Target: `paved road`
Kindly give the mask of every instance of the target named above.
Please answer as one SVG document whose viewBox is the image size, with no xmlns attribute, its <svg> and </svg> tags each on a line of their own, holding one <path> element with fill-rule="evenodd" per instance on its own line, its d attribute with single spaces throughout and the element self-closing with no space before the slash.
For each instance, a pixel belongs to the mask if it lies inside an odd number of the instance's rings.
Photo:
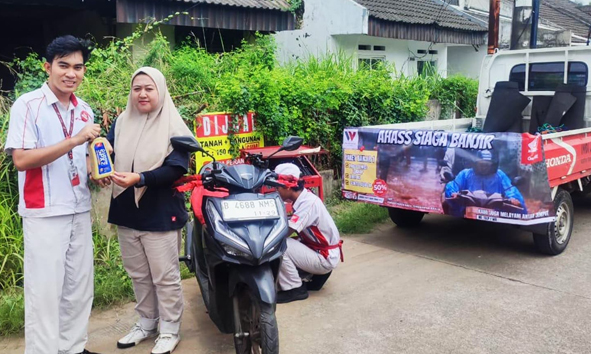
<svg viewBox="0 0 591 354">
<path fill-rule="evenodd" d="M 281 352 L 286 354 L 323 353 L 329 354 L 426 353 L 574 353 L 591 353 L 591 199 L 576 204 L 576 224 L 571 244 L 563 255 L 556 257 L 542 256 L 535 251 L 530 235 L 514 228 L 437 216 L 427 216 L 419 229 L 401 230 L 388 223 L 381 225 L 371 234 L 345 236 L 345 262 L 339 266 L 322 291 L 312 294 L 308 300 L 279 306 L 277 315 L 280 329 Z M 219 334 L 205 312 L 195 280 L 189 279 L 184 281 L 186 307 L 182 331 L 183 340 L 175 354 L 199 353 L 233 354 L 230 336 Z M 115 350 L 115 342 L 134 322 L 133 303 L 122 308 L 92 315 L 89 348 L 104 353 L 149 353 L 152 343 L 143 343 L 136 348 L 123 351 Z M 22 338 L 0 341 L 0 353 L 21 353 Z"/>
</svg>

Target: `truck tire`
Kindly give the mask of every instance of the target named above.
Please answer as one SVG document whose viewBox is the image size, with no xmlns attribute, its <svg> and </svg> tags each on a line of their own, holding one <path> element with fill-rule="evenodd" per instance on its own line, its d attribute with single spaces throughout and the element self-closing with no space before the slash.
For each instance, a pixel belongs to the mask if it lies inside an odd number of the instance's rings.
<svg viewBox="0 0 591 354">
<path fill-rule="evenodd" d="M 399 227 L 404 228 L 409 227 L 413 227 L 419 225 L 425 214 L 425 213 L 421 212 L 403 209 L 395 208 L 389 208 L 389 215 L 392 221 Z"/>
<path fill-rule="evenodd" d="M 574 223 L 574 208 L 571 196 L 567 191 L 560 189 L 554 199 L 554 204 L 556 212 L 556 222 L 548 224 L 546 234 L 533 234 L 535 245 L 540 252 L 549 255 L 557 255 L 562 253 L 566 248 L 570 240 Z"/>
</svg>

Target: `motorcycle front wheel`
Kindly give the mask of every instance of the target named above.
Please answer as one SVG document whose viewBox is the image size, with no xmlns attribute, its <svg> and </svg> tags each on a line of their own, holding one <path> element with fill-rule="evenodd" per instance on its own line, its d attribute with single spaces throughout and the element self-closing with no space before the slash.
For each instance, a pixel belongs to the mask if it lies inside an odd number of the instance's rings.
<svg viewBox="0 0 591 354">
<path fill-rule="evenodd" d="M 249 288 L 245 288 L 235 293 L 233 301 L 234 303 L 234 314 L 235 322 L 239 322 L 239 326 L 235 323 L 234 343 L 237 354 L 279 354 L 279 343 L 278 330 L 274 306 L 263 302 L 254 296 Z"/>
</svg>

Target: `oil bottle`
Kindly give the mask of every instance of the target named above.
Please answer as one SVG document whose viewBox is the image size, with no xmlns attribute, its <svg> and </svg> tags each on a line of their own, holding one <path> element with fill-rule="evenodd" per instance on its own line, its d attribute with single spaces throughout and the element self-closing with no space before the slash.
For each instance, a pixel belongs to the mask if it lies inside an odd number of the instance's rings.
<svg viewBox="0 0 591 354">
<path fill-rule="evenodd" d="M 98 137 L 91 142 L 88 147 L 91 160 L 91 170 L 92 177 L 96 180 L 100 179 L 105 178 L 114 174 L 113 164 L 110 155 L 107 150 L 108 142 L 106 138 L 102 137 Z"/>
</svg>

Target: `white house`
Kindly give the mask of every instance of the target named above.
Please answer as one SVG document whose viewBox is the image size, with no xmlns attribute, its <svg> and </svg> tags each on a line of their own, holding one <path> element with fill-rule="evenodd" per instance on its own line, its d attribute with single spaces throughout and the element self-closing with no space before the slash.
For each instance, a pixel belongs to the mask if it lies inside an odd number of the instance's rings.
<svg viewBox="0 0 591 354">
<path fill-rule="evenodd" d="M 310 56 L 323 56 L 327 53 L 342 53 L 356 59 L 357 63 L 370 65 L 378 61 L 386 61 L 394 64 L 398 72 L 405 75 L 411 75 L 422 71 L 428 64 L 434 66 L 441 75 L 447 75 L 450 56 L 454 57 L 456 51 L 485 51 L 487 26 L 485 21 L 466 14 L 448 2 L 437 0 L 306 0 L 302 28 L 297 30 L 285 31 L 275 34 L 278 47 L 278 59 L 283 62 Z M 480 63 L 473 64 L 479 68 Z"/>
</svg>

